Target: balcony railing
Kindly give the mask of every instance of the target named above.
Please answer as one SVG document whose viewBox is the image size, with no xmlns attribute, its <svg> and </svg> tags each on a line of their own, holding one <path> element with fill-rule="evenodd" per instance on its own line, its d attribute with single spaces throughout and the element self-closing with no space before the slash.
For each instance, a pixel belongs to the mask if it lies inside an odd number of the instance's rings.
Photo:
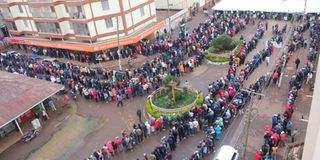
<svg viewBox="0 0 320 160">
<path fill-rule="evenodd" d="M 77 24 L 73 23 L 72 26 L 73 24 L 73 29 L 75 34 L 77 35 L 81 35 L 88 36 L 90 35 L 88 29 L 87 24 Z"/>
<path fill-rule="evenodd" d="M 32 16 L 35 18 L 57 18 L 57 17 L 56 13 L 50 12 L 32 12 Z"/>
<path fill-rule="evenodd" d="M 72 19 L 86 19 L 85 14 L 82 12 L 72 12 L 70 13 L 69 14 Z"/>
</svg>

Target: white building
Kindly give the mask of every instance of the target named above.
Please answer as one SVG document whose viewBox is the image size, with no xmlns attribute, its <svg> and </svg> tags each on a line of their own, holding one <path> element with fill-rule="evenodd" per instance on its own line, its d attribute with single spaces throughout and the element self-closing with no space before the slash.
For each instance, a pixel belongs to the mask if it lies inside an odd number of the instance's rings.
<svg viewBox="0 0 320 160">
<path fill-rule="evenodd" d="M 199 3 L 200 8 L 201 7 L 205 5 L 205 4 L 213 0 L 155 0 L 156 8 L 157 9 L 165 9 L 165 10 L 169 8 L 169 9 L 176 10 L 180 10 L 191 7 L 194 4 Z"/>
<path fill-rule="evenodd" d="M 15 43 L 22 40 L 27 40 L 23 43 L 27 44 L 33 38 L 42 39 L 47 42 L 48 39 L 52 39 L 63 42 L 74 41 L 93 44 L 97 42 L 104 42 L 116 39 L 119 31 L 120 38 L 129 41 L 137 41 L 138 38 L 131 36 L 134 34 L 142 32 L 144 29 L 151 28 L 156 24 L 156 12 L 154 0 L 0 0 L 0 9 L 4 22 L 8 28 L 10 35 L 20 39 L 14 41 Z M 148 34 L 149 35 L 143 34 L 142 38 L 154 33 L 148 30 Z"/>
</svg>

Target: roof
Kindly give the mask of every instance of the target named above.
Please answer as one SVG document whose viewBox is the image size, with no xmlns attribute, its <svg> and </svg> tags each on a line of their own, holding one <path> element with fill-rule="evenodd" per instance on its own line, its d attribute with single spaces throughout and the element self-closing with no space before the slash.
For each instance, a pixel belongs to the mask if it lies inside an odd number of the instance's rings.
<svg viewBox="0 0 320 160">
<path fill-rule="evenodd" d="M 53 95 L 63 88 L 63 85 L 53 83 L 48 81 L 27 77 L 22 75 L 16 74 L 0 71 L 0 128 L 12 121 L 41 102 Z"/>
<path fill-rule="evenodd" d="M 302 12 L 311 13 L 316 13 L 320 12 L 320 8 L 318 6 L 320 5 L 320 1 L 318 0 L 307 0 L 309 1 L 303 0 L 254 0 L 222 0 L 216 5 L 211 9 L 217 10 L 236 11 L 255 11 L 272 12 L 293 13 L 304 13 Z"/>
</svg>

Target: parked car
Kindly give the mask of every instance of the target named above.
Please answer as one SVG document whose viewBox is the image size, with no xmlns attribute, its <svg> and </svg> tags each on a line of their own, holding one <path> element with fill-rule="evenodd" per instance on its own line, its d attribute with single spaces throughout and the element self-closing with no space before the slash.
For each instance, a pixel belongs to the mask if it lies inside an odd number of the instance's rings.
<svg viewBox="0 0 320 160">
<path fill-rule="evenodd" d="M 212 159 L 215 160 L 238 160 L 239 158 L 239 154 L 237 150 L 233 147 L 228 145 L 223 145 L 218 151 L 214 158 Z"/>
</svg>

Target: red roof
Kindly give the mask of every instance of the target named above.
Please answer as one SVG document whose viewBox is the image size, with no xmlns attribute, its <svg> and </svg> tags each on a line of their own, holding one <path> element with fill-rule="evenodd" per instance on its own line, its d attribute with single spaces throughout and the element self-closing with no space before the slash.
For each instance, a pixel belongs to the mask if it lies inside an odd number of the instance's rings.
<svg viewBox="0 0 320 160">
<path fill-rule="evenodd" d="M 22 75 L 16 74 L 0 71 L 0 128 L 15 119 L 41 102 L 59 91 L 64 86 L 57 84 L 43 80 L 27 77 Z"/>
</svg>

